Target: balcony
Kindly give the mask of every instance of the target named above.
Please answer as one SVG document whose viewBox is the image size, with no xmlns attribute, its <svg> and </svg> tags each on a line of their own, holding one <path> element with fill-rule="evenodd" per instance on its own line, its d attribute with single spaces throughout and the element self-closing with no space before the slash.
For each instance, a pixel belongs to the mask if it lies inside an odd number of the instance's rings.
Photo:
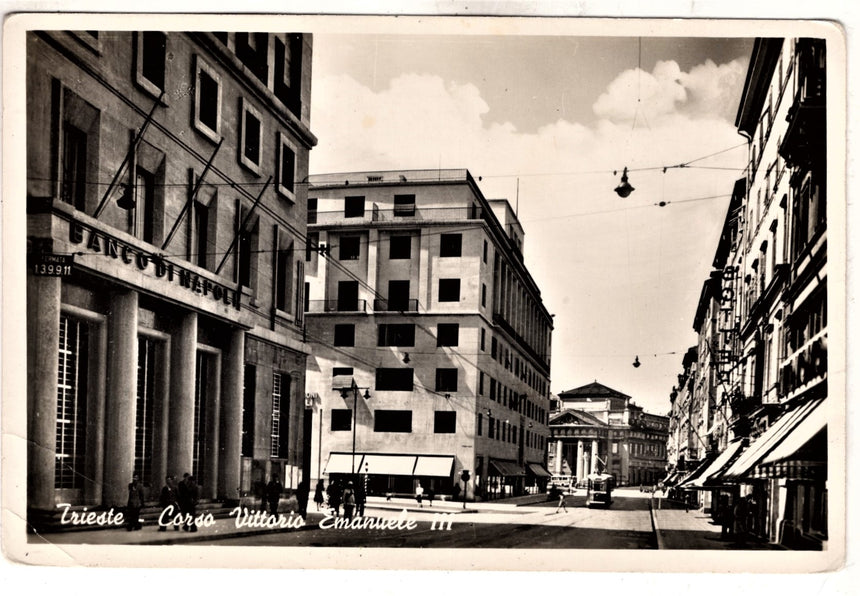
<svg viewBox="0 0 860 596">
<path fill-rule="evenodd" d="M 800 166 L 808 169 L 816 160 L 824 158 L 826 141 L 826 78 L 824 66 L 824 46 L 812 40 L 804 40 L 798 43 L 798 89 L 787 117 L 789 125 L 782 143 L 778 150 L 789 166 L 793 168 Z"/>
<path fill-rule="evenodd" d="M 315 211 L 308 214 L 308 224 L 330 225 L 337 224 L 343 225 L 352 224 L 411 222 L 448 222 L 461 222 L 465 220 L 471 220 L 484 219 L 483 209 L 476 205 L 465 205 L 449 207 L 417 207 L 400 206 L 389 209 L 380 209 L 376 203 L 369 209 L 365 209 L 364 214 L 358 217 L 346 217 L 342 210 L 334 211 Z"/>
<path fill-rule="evenodd" d="M 367 313 L 367 301 L 362 299 L 356 300 L 341 300 L 308 300 L 308 307 L 306 312 L 311 313 L 329 313 L 333 312 L 348 313 Z"/>
<path fill-rule="evenodd" d="M 827 333 L 826 329 L 820 332 L 787 358 L 782 365 L 781 372 L 781 391 L 787 400 L 805 390 L 823 381 L 827 374 Z"/>
<path fill-rule="evenodd" d="M 418 299 L 402 299 L 398 300 L 374 299 L 373 304 L 374 311 L 379 312 L 418 312 Z"/>
</svg>

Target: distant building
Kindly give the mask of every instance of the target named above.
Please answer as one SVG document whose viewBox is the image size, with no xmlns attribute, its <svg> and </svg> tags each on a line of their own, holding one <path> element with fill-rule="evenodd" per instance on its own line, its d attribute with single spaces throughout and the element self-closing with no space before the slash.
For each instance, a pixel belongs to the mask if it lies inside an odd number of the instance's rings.
<svg viewBox="0 0 860 596">
<path fill-rule="evenodd" d="M 574 475 L 579 482 L 592 473 L 611 473 L 619 485 L 655 484 L 666 477 L 669 417 L 647 413 L 633 402 L 631 397 L 596 382 L 584 386 L 558 394 L 560 409 L 550 419 L 551 440 L 549 450 L 549 469 L 555 475 Z"/>
<path fill-rule="evenodd" d="M 286 486 L 297 484 L 307 463 L 303 454 L 304 372 L 309 348 L 302 342 L 306 188 L 296 183 L 307 175 L 309 149 L 317 142 L 309 129 L 312 38 L 308 34 L 39 31 L 27 36 L 27 219 L 28 481 L 28 507 L 35 512 L 51 512 L 62 501 L 77 506 L 125 506 L 131 474 L 139 474 L 148 500 L 156 499 L 167 475 L 195 474 L 204 499 L 234 500 L 273 473 L 279 473 Z"/>
<path fill-rule="evenodd" d="M 307 339 L 314 347 L 308 370 L 308 387 L 314 407 L 312 477 L 334 479 L 365 473 L 370 493 L 413 493 L 418 482 L 440 495 L 459 491 L 462 471 L 469 470 L 468 496 L 486 498 L 523 491 L 544 481 L 549 395 L 551 317 L 544 306 L 538 288 L 522 261 L 523 231 L 507 201 L 487 201 L 467 170 L 353 172 L 310 176 L 309 243 L 307 250 Z"/>
</svg>

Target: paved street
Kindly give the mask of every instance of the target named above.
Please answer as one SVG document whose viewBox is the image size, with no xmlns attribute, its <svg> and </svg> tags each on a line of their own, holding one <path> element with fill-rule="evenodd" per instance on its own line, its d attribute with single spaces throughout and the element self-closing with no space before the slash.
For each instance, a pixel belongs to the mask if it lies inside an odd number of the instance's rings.
<svg viewBox="0 0 860 596">
<path fill-rule="evenodd" d="M 30 538 L 31 543 L 43 540 L 58 544 L 177 544 L 249 546 L 392 547 L 435 548 L 481 548 L 644 549 L 685 549 L 698 550 L 773 549 L 771 545 L 720 538 L 720 527 L 712 523 L 710 516 L 695 510 L 689 512 L 666 500 L 653 499 L 653 513 L 651 495 L 634 489 L 617 489 L 610 509 L 591 509 L 586 507 L 584 490 L 566 497 L 567 511 L 555 512 L 556 503 L 544 501 L 539 496 L 484 503 L 468 503 L 465 511 L 460 503 L 437 501 L 420 509 L 412 499 L 371 499 L 366 513 L 367 518 L 390 524 L 401 523 L 401 528 L 347 528 L 331 527 L 334 519 L 312 509 L 305 525 L 299 529 L 269 529 L 257 527 L 237 527 L 234 518 L 217 519 L 211 526 L 194 533 L 169 531 L 160 533 L 152 524 L 137 532 L 128 532 L 122 529 L 102 529 L 86 531 L 73 531 Z"/>
</svg>

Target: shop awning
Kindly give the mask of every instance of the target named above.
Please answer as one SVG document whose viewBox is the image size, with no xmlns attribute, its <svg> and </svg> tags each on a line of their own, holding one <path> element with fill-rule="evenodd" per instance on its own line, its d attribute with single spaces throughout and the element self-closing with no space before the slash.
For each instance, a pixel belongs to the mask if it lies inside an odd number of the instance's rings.
<svg viewBox="0 0 860 596">
<path fill-rule="evenodd" d="M 816 435 L 827 427 L 827 408 L 825 399 L 820 402 L 807 417 L 796 426 L 782 442 L 767 456 L 762 460 L 762 464 L 776 463 L 791 458 Z M 822 454 L 822 461 L 826 461 L 826 455 Z"/>
<path fill-rule="evenodd" d="M 349 474 L 353 472 L 353 458 L 352 453 L 331 452 L 324 472 L 326 474 Z M 362 469 L 362 463 L 363 453 L 355 453 L 355 472 L 360 472 Z"/>
<path fill-rule="evenodd" d="M 687 484 L 687 488 L 707 490 L 711 488 L 715 488 L 714 485 L 719 483 L 719 478 L 721 473 L 735 458 L 740 452 L 743 447 L 744 440 L 738 439 L 729 444 L 725 450 L 718 456 L 713 461 L 699 476 Z"/>
<path fill-rule="evenodd" d="M 737 479 L 753 477 L 753 468 L 757 465 L 788 437 L 824 400 L 822 398 L 807 402 L 784 414 L 756 440 L 749 447 L 727 470 L 722 476 L 726 479 Z"/>
<path fill-rule="evenodd" d="M 537 477 L 551 477 L 551 475 L 541 464 L 537 463 L 528 463 L 527 465 L 532 474 Z"/>
<path fill-rule="evenodd" d="M 417 457 L 414 455 L 403 455 L 375 454 L 367 453 L 364 457 L 364 462 L 360 471 L 370 474 L 380 474 L 412 476 L 414 471 Z"/>
<path fill-rule="evenodd" d="M 422 455 L 417 457 L 417 462 L 415 466 L 414 475 L 419 476 L 450 477 L 454 460 L 454 456 L 426 456 Z"/>
<path fill-rule="evenodd" d="M 514 462 L 498 460 L 490 460 L 490 465 L 497 471 L 499 476 L 522 476 L 526 474 L 523 468 Z"/>
<path fill-rule="evenodd" d="M 698 478 L 711 464 L 716 459 L 716 455 L 710 455 L 705 458 L 695 469 L 680 480 L 677 486 L 685 489 L 690 488 L 688 485 Z"/>
</svg>

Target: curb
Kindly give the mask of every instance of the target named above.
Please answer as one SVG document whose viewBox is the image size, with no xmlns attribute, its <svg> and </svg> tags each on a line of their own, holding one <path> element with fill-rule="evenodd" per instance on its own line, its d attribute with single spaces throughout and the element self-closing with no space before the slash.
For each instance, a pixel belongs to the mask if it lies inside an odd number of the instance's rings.
<svg viewBox="0 0 860 596">
<path fill-rule="evenodd" d="M 660 528 L 656 518 L 655 511 L 653 505 L 653 497 L 649 499 L 649 508 L 651 519 L 652 525 L 652 529 L 655 534 L 657 545 L 657 550 L 665 550 L 665 546 Z"/>
</svg>

